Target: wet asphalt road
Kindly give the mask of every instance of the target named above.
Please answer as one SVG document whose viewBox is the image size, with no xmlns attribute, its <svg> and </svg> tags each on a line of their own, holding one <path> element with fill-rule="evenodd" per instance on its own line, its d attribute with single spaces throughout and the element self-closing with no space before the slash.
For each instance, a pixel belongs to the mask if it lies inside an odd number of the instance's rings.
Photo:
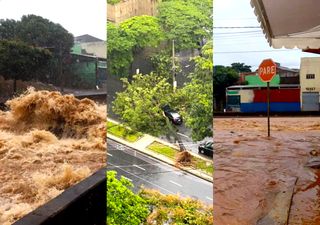
<svg viewBox="0 0 320 225">
<path fill-rule="evenodd" d="M 119 176 L 122 175 L 132 181 L 135 187 L 133 191 L 137 191 L 142 184 L 145 187 L 159 190 L 164 194 L 179 194 L 186 197 L 187 196 L 195 198 L 212 205 L 213 191 L 213 184 L 176 168 L 168 165 L 162 162 L 135 151 L 135 150 L 108 139 L 107 142 L 107 170 L 116 170 Z"/>
<path fill-rule="evenodd" d="M 196 154 L 198 154 L 198 146 L 202 143 L 206 142 L 207 141 L 211 141 L 214 139 L 211 137 L 207 137 L 204 139 L 200 141 L 193 141 L 191 137 L 191 130 L 185 127 L 184 122 L 183 124 L 176 127 L 180 130 L 177 133 L 179 136 L 183 144 L 187 150 L 192 152 Z M 164 136 L 159 137 L 165 141 L 172 143 L 174 142 L 173 138 L 170 139 Z M 201 155 L 205 157 L 207 156 Z M 208 158 L 211 159 L 213 158 Z"/>
</svg>

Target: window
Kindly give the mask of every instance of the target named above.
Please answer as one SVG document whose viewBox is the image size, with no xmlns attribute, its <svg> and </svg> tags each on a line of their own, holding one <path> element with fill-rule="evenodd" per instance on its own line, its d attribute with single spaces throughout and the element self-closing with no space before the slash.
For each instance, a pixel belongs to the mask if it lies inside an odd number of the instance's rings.
<svg viewBox="0 0 320 225">
<path fill-rule="evenodd" d="M 306 74 L 306 79 L 315 79 L 315 74 Z"/>
</svg>

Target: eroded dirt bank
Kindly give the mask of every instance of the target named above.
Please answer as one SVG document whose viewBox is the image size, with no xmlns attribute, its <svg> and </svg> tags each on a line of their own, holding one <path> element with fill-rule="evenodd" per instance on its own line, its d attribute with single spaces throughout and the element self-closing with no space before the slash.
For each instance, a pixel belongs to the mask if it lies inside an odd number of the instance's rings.
<svg viewBox="0 0 320 225">
<path fill-rule="evenodd" d="M 311 118 L 271 118 L 271 139 L 267 138 L 266 118 L 258 118 L 214 119 L 214 136 L 216 152 L 214 156 L 214 213 L 215 225 L 253 225 L 266 215 L 273 206 L 276 196 L 282 191 L 287 189 L 296 182 L 289 219 L 289 225 L 313 225 L 320 224 L 320 188 L 319 169 L 312 169 L 304 166 L 309 159 L 313 157 L 310 152 L 320 155 L 320 118 Z"/>
<path fill-rule="evenodd" d="M 11 110 L 7 112 L 0 111 L 0 224 L 8 225 L 12 223 L 34 209 L 60 194 L 64 190 L 88 176 L 105 165 L 106 152 L 105 148 L 105 127 L 106 109 L 105 105 L 98 106 L 92 101 L 87 99 L 79 100 L 70 95 L 65 97 L 58 92 L 36 91 L 30 89 L 23 95 L 7 102 Z"/>
</svg>

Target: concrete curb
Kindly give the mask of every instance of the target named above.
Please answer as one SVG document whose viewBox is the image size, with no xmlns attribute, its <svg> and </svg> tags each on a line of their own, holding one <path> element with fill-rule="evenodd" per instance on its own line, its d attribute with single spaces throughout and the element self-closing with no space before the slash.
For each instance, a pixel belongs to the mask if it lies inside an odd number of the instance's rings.
<svg viewBox="0 0 320 225">
<path fill-rule="evenodd" d="M 176 166 L 174 161 L 166 157 L 159 154 L 153 152 L 149 150 L 145 149 L 145 147 L 141 148 L 140 148 L 134 143 L 129 142 L 115 136 L 107 133 L 107 138 L 109 138 L 112 140 L 127 146 L 134 149 L 151 157 L 161 161 L 165 163 L 175 167 L 181 170 L 191 174 L 207 181 L 212 182 L 213 182 L 213 177 L 210 177 L 209 175 L 202 173 L 197 170 L 192 169 L 187 167 L 178 167 Z M 166 144 L 168 143 L 162 141 L 163 144 L 170 146 L 170 143 Z M 156 137 L 154 141 L 158 141 L 156 139 Z"/>
</svg>

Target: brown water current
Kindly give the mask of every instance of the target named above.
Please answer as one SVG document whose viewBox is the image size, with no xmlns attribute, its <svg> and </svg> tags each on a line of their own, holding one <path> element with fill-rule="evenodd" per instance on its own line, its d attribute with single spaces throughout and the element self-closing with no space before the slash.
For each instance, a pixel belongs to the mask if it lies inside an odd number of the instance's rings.
<svg viewBox="0 0 320 225">
<path fill-rule="evenodd" d="M 267 138 L 267 118 L 260 118 L 214 119 L 214 134 L 215 146 L 214 165 L 215 169 L 214 176 L 214 215 L 215 225 L 254 225 L 270 211 L 277 195 L 281 192 L 287 190 L 294 185 L 294 192 L 289 217 L 289 225 L 320 225 L 320 170 L 303 166 L 313 157 L 310 153 L 312 151 L 320 153 L 320 117 L 309 118 L 271 118 L 271 137 Z"/>
<path fill-rule="evenodd" d="M 64 96 L 58 92 L 36 91 L 29 89 L 26 93 L 7 102 L 11 110 L 7 112 L 0 112 L 0 224 L 5 225 L 11 224 L 18 219 L 61 193 L 67 188 L 77 183 L 105 165 L 106 152 L 105 133 L 106 105 L 99 106 L 89 99 L 79 100 L 70 95 Z"/>
</svg>

